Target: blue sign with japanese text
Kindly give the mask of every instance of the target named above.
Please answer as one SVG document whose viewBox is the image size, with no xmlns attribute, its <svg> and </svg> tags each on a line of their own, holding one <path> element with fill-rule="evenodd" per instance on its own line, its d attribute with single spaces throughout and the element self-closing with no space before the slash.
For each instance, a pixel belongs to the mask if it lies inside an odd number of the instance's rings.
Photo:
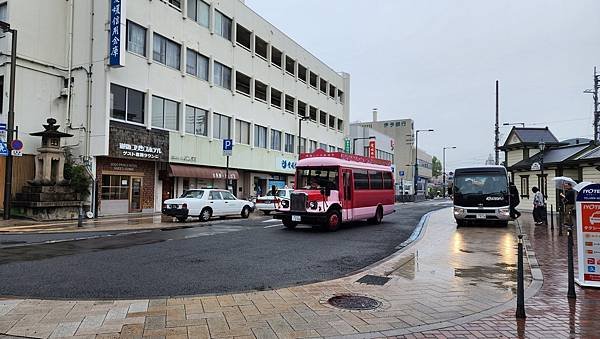
<svg viewBox="0 0 600 339">
<path fill-rule="evenodd" d="M 121 67 L 125 65 L 124 58 L 124 48 L 125 44 L 124 35 L 124 28 L 126 20 L 125 17 L 125 12 L 126 0 L 110 0 L 110 20 L 109 43 L 109 65 L 115 67 Z"/>
<path fill-rule="evenodd" d="M 600 184 L 591 184 L 589 185 L 588 185 L 583 188 L 578 192 L 576 201 L 600 201 Z"/>
</svg>

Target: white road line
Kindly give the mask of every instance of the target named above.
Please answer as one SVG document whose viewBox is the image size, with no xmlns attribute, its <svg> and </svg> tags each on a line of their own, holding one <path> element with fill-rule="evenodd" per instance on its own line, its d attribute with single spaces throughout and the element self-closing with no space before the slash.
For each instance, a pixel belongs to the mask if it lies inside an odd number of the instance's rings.
<svg viewBox="0 0 600 339">
<path fill-rule="evenodd" d="M 281 223 L 275 225 L 271 225 L 263 227 L 263 228 L 267 229 L 265 228 L 270 228 L 283 226 L 283 224 Z"/>
<path fill-rule="evenodd" d="M 268 219 L 261 222 L 264 222 L 262 223 L 275 222 L 280 222 L 280 220 L 274 219 Z"/>
</svg>

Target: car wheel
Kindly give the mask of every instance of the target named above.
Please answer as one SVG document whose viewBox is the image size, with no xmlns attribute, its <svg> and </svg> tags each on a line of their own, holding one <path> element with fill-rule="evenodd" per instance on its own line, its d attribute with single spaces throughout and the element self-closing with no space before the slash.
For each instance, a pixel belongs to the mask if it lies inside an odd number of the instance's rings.
<svg viewBox="0 0 600 339">
<path fill-rule="evenodd" d="M 326 220 L 323 226 L 325 230 L 333 232 L 333 231 L 337 231 L 341 223 L 341 214 L 340 212 L 336 210 L 332 210 L 327 213 Z"/>
<path fill-rule="evenodd" d="M 187 219 L 187 217 L 177 217 L 177 220 L 180 222 L 185 222 Z"/>
<path fill-rule="evenodd" d="M 268 215 L 272 212 L 269 210 L 264 210 L 262 211 L 264 215 Z"/>
<path fill-rule="evenodd" d="M 368 222 L 374 225 L 381 224 L 383 217 L 383 210 L 381 206 L 377 207 L 376 213 L 374 217 L 369 219 Z"/>
<path fill-rule="evenodd" d="M 209 220 L 212 216 L 212 211 L 210 208 L 206 207 L 202 209 L 202 210 L 199 217 L 200 221 L 205 222 Z"/>
<path fill-rule="evenodd" d="M 249 217 L 250 213 L 250 208 L 248 206 L 244 206 L 241 212 L 241 217 L 245 219 Z"/>
<path fill-rule="evenodd" d="M 294 229 L 298 224 L 298 222 L 293 221 L 292 222 L 291 217 L 286 217 L 282 219 L 283 224 L 286 228 L 290 229 Z"/>
</svg>

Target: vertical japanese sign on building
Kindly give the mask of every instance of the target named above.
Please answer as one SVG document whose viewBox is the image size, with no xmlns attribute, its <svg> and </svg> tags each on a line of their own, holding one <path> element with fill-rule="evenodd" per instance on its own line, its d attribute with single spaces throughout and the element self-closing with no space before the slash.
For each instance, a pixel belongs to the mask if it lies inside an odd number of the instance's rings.
<svg viewBox="0 0 600 339">
<path fill-rule="evenodd" d="M 372 158 L 376 158 L 376 141 L 372 139 L 370 140 L 369 141 L 369 157 Z"/>
<path fill-rule="evenodd" d="M 600 184 L 590 184 L 579 189 L 576 201 L 577 234 L 578 250 L 578 276 L 577 283 L 582 286 L 591 287 L 600 287 Z"/>
<path fill-rule="evenodd" d="M 110 0 L 110 20 L 109 43 L 109 66 L 116 67 L 121 67 L 125 66 L 125 48 L 126 16 L 126 0 Z"/>
</svg>

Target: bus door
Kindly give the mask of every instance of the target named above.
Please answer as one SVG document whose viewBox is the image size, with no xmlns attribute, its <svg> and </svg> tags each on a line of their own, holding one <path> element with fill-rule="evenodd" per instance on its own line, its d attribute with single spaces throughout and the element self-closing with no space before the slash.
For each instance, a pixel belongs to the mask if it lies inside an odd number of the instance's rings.
<svg viewBox="0 0 600 339">
<path fill-rule="evenodd" d="M 342 194 L 341 201 L 343 214 L 342 218 L 344 221 L 348 220 L 352 220 L 353 216 L 353 212 L 352 195 L 353 191 L 352 178 L 352 171 L 349 169 L 342 169 Z"/>
</svg>

